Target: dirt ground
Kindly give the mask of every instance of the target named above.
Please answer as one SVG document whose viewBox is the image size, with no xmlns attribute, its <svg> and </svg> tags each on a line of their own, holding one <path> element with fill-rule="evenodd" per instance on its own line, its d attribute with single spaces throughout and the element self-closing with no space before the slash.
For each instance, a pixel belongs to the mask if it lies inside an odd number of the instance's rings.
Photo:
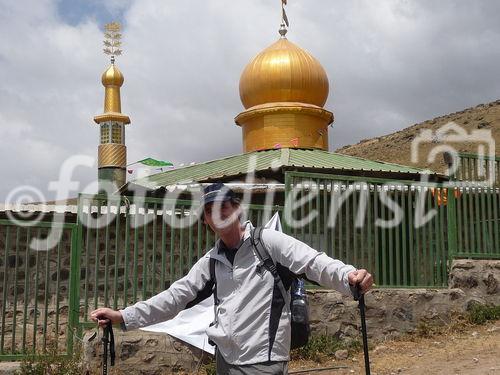
<svg viewBox="0 0 500 375">
<path fill-rule="evenodd" d="M 378 344 L 370 353 L 372 375 L 410 374 L 441 375 L 487 375 L 500 374 L 500 320 L 483 326 L 469 327 L 459 332 L 452 332 L 427 338 L 420 338 L 410 337 L 396 341 L 390 341 Z M 348 366 L 344 369 L 340 369 L 310 372 L 300 372 L 301 375 L 316 374 L 320 375 L 327 374 L 345 375 L 350 374 L 365 374 L 363 352 L 352 358 L 342 361 L 328 361 L 321 364 L 301 361 L 291 363 L 290 370 L 291 374 L 301 370 L 322 367 Z"/>
</svg>

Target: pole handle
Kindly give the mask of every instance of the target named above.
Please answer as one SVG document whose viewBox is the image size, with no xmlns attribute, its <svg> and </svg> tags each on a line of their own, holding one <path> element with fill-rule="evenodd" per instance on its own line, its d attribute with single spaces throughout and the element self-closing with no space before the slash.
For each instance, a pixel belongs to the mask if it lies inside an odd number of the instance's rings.
<svg viewBox="0 0 500 375">
<path fill-rule="evenodd" d="M 356 284 L 353 288 L 353 296 L 355 301 L 359 301 L 363 298 L 364 294 L 362 292 L 361 294 L 361 289 L 359 285 L 360 284 Z"/>
</svg>

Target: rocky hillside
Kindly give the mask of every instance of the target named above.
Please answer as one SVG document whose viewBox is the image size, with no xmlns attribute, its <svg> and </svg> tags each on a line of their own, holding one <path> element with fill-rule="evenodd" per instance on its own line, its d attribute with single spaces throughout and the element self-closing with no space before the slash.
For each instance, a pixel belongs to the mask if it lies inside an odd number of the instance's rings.
<svg viewBox="0 0 500 375">
<path fill-rule="evenodd" d="M 438 156 L 434 162 L 428 163 L 427 157 L 433 148 L 444 144 L 448 144 L 460 152 L 477 153 L 478 143 L 486 144 L 474 140 L 473 134 L 483 137 L 485 131 L 490 130 L 495 142 L 495 155 L 500 156 L 500 100 L 486 104 L 483 104 L 454 113 L 435 118 L 391 134 L 375 138 L 363 140 L 355 145 L 348 145 L 336 150 L 336 152 L 348 155 L 424 168 L 428 168 L 434 171 L 444 173 L 445 165 L 441 156 Z M 411 144 L 426 129 L 431 136 L 431 140 L 420 143 L 417 162 L 413 163 L 411 159 Z M 467 132 L 468 136 L 464 140 L 462 134 L 456 133 L 461 129 L 454 127 L 443 128 L 446 124 L 453 122 Z M 451 141 L 447 135 L 456 134 L 460 141 Z"/>
</svg>

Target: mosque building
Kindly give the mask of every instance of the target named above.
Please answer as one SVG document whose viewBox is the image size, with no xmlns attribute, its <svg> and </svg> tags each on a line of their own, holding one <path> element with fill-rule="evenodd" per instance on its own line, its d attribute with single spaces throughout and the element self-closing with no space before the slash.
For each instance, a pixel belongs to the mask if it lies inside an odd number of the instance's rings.
<svg viewBox="0 0 500 375">
<path fill-rule="evenodd" d="M 120 87 L 123 83 L 123 75 L 113 63 L 103 75 L 102 80 L 105 90 L 105 113 L 94 118 L 101 127 L 101 143 L 99 147 L 99 178 L 114 182 L 119 188 L 120 194 L 129 195 L 137 194 L 161 197 L 165 191 L 192 184 L 220 181 L 237 185 L 245 181 L 245 186 L 267 185 L 270 181 L 283 185 L 286 171 L 298 171 L 360 176 L 402 180 L 417 180 L 421 179 L 422 169 L 338 154 L 329 151 L 328 132 L 334 121 L 334 114 L 324 107 L 329 95 L 329 79 L 325 70 L 317 58 L 287 39 L 287 26 L 284 21 L 280 27 L 278 40 L 255 56 L 244 69 L 239 82 L 239 91 L 244 110 L 235 117 L 235 123 L 242 130 L 242 153 L 219 159 L 172 169 L 159 173 L 125 182 L 126 170 L 125 124 L 131 123 L 129 117 L 121 113 L 120 102 Z M 252 173 L 251 182 L 247 177 Z"/>
</svg>

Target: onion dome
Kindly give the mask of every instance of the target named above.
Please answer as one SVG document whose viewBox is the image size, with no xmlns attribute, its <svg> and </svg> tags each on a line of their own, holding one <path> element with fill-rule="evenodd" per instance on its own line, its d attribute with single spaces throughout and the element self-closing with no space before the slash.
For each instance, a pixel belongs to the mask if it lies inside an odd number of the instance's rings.
<svg viewBox="0 0 500 375">
<path fill-rule="evenodd" d="M 124 77 L 123 75 L 117 67 L 113 64 L 102 74 L 101 80 L 103 85 L 106 86 L 117 86 L 121 87 L 123 85 L 124 81 Z"/>
<path fill-rule="evenodd" d="M 328 97 L 329 87 L 327 74 L 317 59 L 307 52 L 285 38 L 280 39 L 258 54 L 246 67 L 241 75 L 239 88 L 241 101 L 246 109 L 261 104 L 276 102 L 299 102 L 323 107 Z"/>
<path fill-rule="evenodd" d="M 295 148 L 328 150 L 328 127 L 333 121 L 333 113 L 323 108 L 327 100 L 329 92 L 329 82 L 326 72 L 319 62 L 313 56 L 285 38 L 286 29 L 283 24 L 280 30 L 281 38 L 257 55 L 246 67 L 241 75 L 239 88 L 241 101 L 246 110 L 236 116 L 235 123 L 242 128 L 243 142 L 243 152 L 280 148 Z"/>
</svg>

